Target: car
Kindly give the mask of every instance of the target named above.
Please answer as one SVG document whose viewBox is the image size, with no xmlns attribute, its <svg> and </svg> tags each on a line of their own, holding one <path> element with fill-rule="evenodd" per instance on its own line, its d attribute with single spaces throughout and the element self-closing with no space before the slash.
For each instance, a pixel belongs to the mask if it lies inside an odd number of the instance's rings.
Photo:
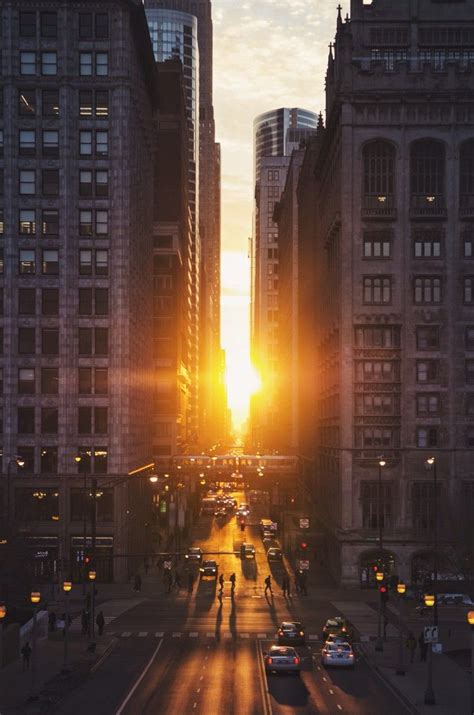
<svg viewBox="0 0 474 715">
<path fill-rule="evenodd" d="M 201 548 L 199 547 L 190 547 L 189 546 L 188 551 L 185 555 L 185 559 L 190 562 L 196 561 L 201 562 L 203 553 Z"/>
<path fill-rule="evenodd" d="M 272 546 L 268 549 L 267 553 L 267 557 L 269 561 L 281 561 L 282 559 L 282 552 L 280 548 L 278 547 Z"/>
<path fill-rule="evenodd" d="M 241 503 L 238 508 L 237 511 L 238 515 L 248 516 L 250 512 L 249 506 L 245 503 Z"/>
<path fill-rule="evenodd" d="M 305 632 L 301 622 L 282 622 L 278 630 L 277 635 L 279 645 L 284 645 L 289 643 L 294 644 L 305 645 Z"/>
<path fill-rule="evenodd" d="M 331 666 L 354 668 L 355 662 L 355 658 L 353 650 L 351 646 L 348 642 L 337 643 L 331 642 L 326 642 L 323 647 L 321 653 L 321 659 L 322 665 L 326 667 Z"/>
<path fill-rule="evenodd" d="M 226 518 L 227 514 L 226 509 L 224 508 L 220 508 L 215 511 L 214 516 L 217 518 Z"/>
<path fill-rule="evenodd" d="M 210 580 L 217 581 L 218 571 L 218 566 L 215 560 L 204 560 L 201 565 L 200 570 L 200 577 L 202 581 Z"/>
<path fill-rule="evenodd" d="M 276 532 L 269 530 L 264 530 L 262 535 L 262 539 L 264 540 L 266 539 L 275 540 L 276 538 Z"/>
<path fill-rule="evenodd" d="M 331 643 L 333 644 L 337 644 L 339 645 L 348 642 L 347 634 L 344 632 L 340 631 L 333 633 L 329 634 L 325 642 L 327 644 Z"/>
<path fill-rule="evenodd" d="M 322 631 L 322 640 L 326 641 L 328 636 L 332 633 L 340 634 L 345 633 L 352 637 L 352 631 L 349 624 L 346 619 L 340 616 L 335 616 L 327 620 L 325 625 Z"/>
<path fill-rule="evenodd" d="M 264 539 L 262 543 L 266 551 L 270 548 L 278 546 L 278 542 L 274 539 Z"/>
<path fill-rule="evenodd" d="M 254 545 L 250 543 L 246 543 L 244 542 L 241 546 L 241 555 L 243 559 L 255 559 L 256 550 Z"/>
<path fill-rule="evenodd" d="M 301 660 L 297 652 L 293 647 L 272 645 L 270 649 L 264 656 L 264 660 L 265 670 L 267 674 L 282 672 L 299 674 L 301 670 Z"/>
</svg>

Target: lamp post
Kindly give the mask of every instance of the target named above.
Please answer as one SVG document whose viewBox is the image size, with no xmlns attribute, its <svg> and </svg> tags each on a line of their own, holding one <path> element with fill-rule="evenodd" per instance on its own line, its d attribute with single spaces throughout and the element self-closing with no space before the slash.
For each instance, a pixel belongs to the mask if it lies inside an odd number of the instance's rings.
<svg viewBox="0 0 474 715">
<path fill-rule="evenodd" d="M 434 705 L 436 703 L 433 688 L 433 677 L 432 644 L 429 642 L 428 657 L 428 667 L 427 684 L 424 697 L 424 704 Z M 425 605 L 429 608 L 433 608 L 436 603 L 436 594 L 425 594 L 424 599 Z"/>
<path fill-rule="evenodd" d="M 402 611 L 404 604 L 404 595 L 406 591 L 406 584 L 402 583 L 398 583 L 397 588 L 397 592 L 399 595 L 399 644 L 398 663 L 396 673 L 398 675 L 405 675 L 405 671 L 403 661 L 403 631 L 402 627 L 403 623 L 402 615 Z"/>
<path fill-rule="evenodd" d="M 72 581 L 63 581 L 63 591 L 65 595 L 65 608 L 64 641 L 64 652 L 63 667 L 62 672 L 67 674 L 68 670 L 67 668 L 68 664 L 68 652 L 69 630 L 69 594 L 72 588 Z"/>
<path fill-rule="evenodd" d="M 474 714 L 474 611 L 469 611 L 467 615 L 467 620 L 469 624 L 470 628 L 471 636 L 471 670 L 470 693 L 470 712 Z"/>
<path fill-rule="evenodd" d="M 37 642 L 37 614 L 38 606 L 41 600 L 41 595 L 39 591 L 33 591 L 30 595 L 30 600 L 33 606 L 33 618 L 32 641 L 32 654 L 31 677 L 31 687 L 29 699 L 32 700 L 37 700 L 36 689 L 36 662 L 37 656 L 36 652 L 37 648 L 36 644 Z"/>
<path fill-rule="evenodd" d="M 378 589 L 379 593 L 378 608 L 378 614 L 377 637 L 375 647 L 375 651 L 383 651 L 382 628 L 382 595 L 379 586 Z M 384 578 L 384 573 L 381 571 L 376 571 L 376 581 L 380 586 Z"/>
<path fill-rule="evenodd" d="M 3 665 L 3 626 L 4 620 L 6 616 L 7 610 L 6 605 L 0 602 L 0 671 Z"/>
<path fill-rule="evenodd" d="M 438 626 L 438 601 L 437 597 L 438 591 L 438 500 L 437 477 L 437 466 L 435 457 L 432 456 L 426 459 L 426 464 L 428 468 L 432 468 L 433 472 L 433 486 L 434 490 L 433 501 L 433 580 L 432 578 L 433 586 L 434 599 L 433 618 L 433 625 Z"/>
<path fill-rule="evenodd" d="M 94 620 L 95 612 L 95 589 L 96 571 L 92 569 L 88 571 L 88 576 L 90 583 L 90 640 L 93 641 L 95 636 L 95 624 Z"/>
</svg>

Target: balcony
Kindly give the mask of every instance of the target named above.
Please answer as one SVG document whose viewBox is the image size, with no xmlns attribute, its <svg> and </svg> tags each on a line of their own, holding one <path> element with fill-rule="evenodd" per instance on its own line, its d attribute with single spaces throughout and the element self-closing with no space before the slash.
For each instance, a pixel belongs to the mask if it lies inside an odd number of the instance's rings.
<svg viewBox="0 0 474 715">
<path fill-rule="evenodd" d="M 459 215 L 461 219 L 474 219 L 474 195 L 468 194 L 462 194 L 460 197 L 459 211 Z"/>
<path fill-rule="evenodd" d="M 361 217 L 365 219 L 390 220 L 396 220 L 397 212 L 395 204 L 395 197 L 392 195 L 363 195 Z"/>
<path fill-rule="evenodd" d="M 412 194 L 410 202 L 410 219 L 423 219 L 427 218 L 432 219 L 445 219 L 447 215 L 445 197 L 441 194 L 420 195 Z"/>
</svg>

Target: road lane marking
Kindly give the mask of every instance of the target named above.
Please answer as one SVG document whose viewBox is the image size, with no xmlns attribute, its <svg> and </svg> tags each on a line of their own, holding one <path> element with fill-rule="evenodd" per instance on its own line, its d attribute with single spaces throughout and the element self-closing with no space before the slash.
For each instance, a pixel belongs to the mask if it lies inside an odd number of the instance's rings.
<svg viewBox="0 0 474 715">
<path fill-rule="evenodd" d="M 180 632 L 173 632 L 172 635 L 173 638 L 180 638 L 182 635 L 182 633 Z"/>
<path fill-rule="evenodd" d="M 321 679 L 325 682 L 327 682 L 327 678 L 325 677 L 324 677 Z"/>
<path fill-rule="evenodd" d="M 199 632 L 190 632 L 189 635 L 189 637 L 193 638 L 197 638 L 199 634 L 197 633 Z"/>
<path fill-rule="evenodd" d="M 194 710 L 197 706 L 197 702 L 194 702 L 193 706 Z"/>
<path fill-rule="evenodd" d="M 163 638 L 164 634 L 164 632 L 157 632 L 156 631 L 155 636 L 159 638 Z"/>
<path fill-rule="evenodd" d="M 160 649 L 163 643 L 163 639 L 161 639 L 158 644 L 149 661 L 145 668 L 140 675 L 126 697 L 119 709 L 117 710 L 116 715 L 121 715 L 130 700 L 137 689 L 150 668 Z"/>
<path fill-rule="evenodd" d="M 320 640 L 319 639 L 317 635 L 316 635 L 309 635 L 309 640 L 314 641 Z"/>
<path fill-rule="evenodd" d="M 267 634 L 265 633 L 258 633 L 257 636 L 257 638 L 261 639 L 265 639 L 267 638 Z"/>
<path fill-rule="evenodd" d="M 121 637 L 129 637 L 133 634 L 132 633 L 127 631 L 128 632 L 123 632 L 121 635 Z"/>
<path fill-rule="evenodd" d="M 342 706 L 339 704 L 337 704 L 337 708 L 342 711 Z"/>
<path fill-rule="evenodd" d="M 143 631 L 138 633 L 138 637 L 144 637 L 148 636 L 148 632 L 143 632 Z"/>
<path fill-rule="evenodd" d="M 232 638 L 232 633 L 230 632 L 226 632 L 223 634 L 224 638 Z"/>
<path fill-rule="evenodd" d="M 241 633 L 240 636 L 242 639 L 247 639 L 249 638 L 249 634 L 247 633 Z"/>
<path fill-rule="evenodd" d="M 214 638 L 215 637 L 215 633 L 213 632 L 207 632 L 206 635 L 206 637 L 210 638 Z"/>
<path fill-rule="evenodd" d="M 329 693 L 332 695 L 334 695 L 334 691 L 331 689 L 329 689 Z"/>
<path fill-rule="evenodd" d="M 198 688 L 197 691 L 197 693 L 200 693 L 201 689 L 202 688 Z"/>
<path fill-rule="evenodd" d="M 270 697 L 268 690 L 268 685 L 265 672 L 263 657 L 263 653 L 261 645 L 261 641 L 257 640 L 255 642 L 257 657 L 259 677 L 259 681 L 263 707 L 263 715 L 272 715 L 272 711 Z"/>
</svg>

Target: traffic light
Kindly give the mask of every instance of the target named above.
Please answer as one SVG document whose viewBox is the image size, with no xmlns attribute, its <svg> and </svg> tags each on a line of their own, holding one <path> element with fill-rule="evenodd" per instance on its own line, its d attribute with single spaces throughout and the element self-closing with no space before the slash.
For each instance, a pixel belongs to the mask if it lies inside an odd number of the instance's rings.
<svg viewBox="0 0 474 715">
<path fill-rule="evenodd" d="M 84 565 L 89 565 L 91 562 L 91 558 L 89 554 L 84 554 L 83 561 Z"/>
<path fill-rule="evenodd" d="M 302 541 L 300 544 L 300 547 L 301 551 L 306 552 L 308 547 L 308 545 L 306 541 Z"/>
<path fill-rule="evenodd" d="M 386 603 L 389 599 L 389 595 L 388 588 L 386 585 L 380 585 L 379 590 L 380 596 L 382 603 Z"/>
</svg>

